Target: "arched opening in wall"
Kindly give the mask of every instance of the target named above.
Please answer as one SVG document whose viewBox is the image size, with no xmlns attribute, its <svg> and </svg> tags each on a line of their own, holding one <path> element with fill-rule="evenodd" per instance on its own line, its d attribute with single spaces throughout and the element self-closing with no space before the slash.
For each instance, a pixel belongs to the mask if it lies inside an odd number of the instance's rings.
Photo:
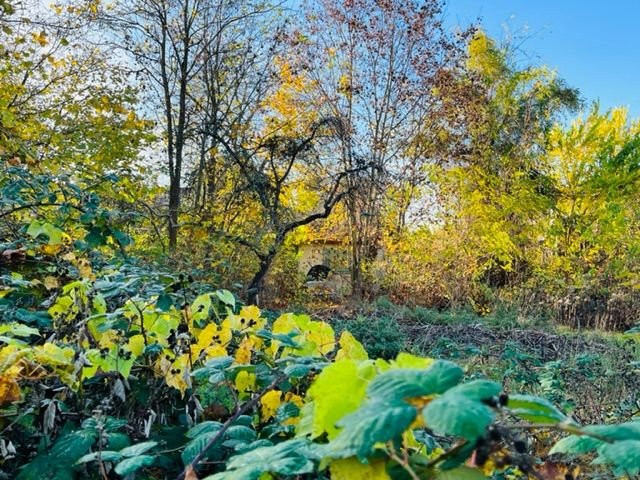
<svg viewBox="0 0 640 480">
<path fill-rule="evenodd" d="M 328 276 L 331 271 L 331 269 L 325 265 L 319 264 L 311 267 L 306 276 L 306 281 L 316 281 L 327 280 Z"/>
</svg>

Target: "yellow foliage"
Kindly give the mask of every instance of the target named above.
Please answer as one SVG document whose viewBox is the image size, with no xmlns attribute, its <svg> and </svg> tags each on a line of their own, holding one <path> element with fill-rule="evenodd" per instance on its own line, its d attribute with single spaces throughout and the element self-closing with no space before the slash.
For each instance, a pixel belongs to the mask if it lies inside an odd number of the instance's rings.
<svg viewBox="0 0 640 480">
<path fill-rule="evenodd" d="M 383 460 L 372 460 L 367 463 L 362 463 L 355 457 L 343 459 L 336 459 L 331 461 L 330 465 L 331 479 L 336 480 L 391 480 L 386 471 L 386 462 Z"/>
<path fill-rule="evenodd" d="M 275 416 L 277 410 L 282 404 L 282 392 L 275 390 L 271 390 L 264 395 L 261 400 L 261 417 L 262 421 L 267 421 Z"/>
<path fill-rule="evenodd" d="M 3 406 L 9 403 L 17 401 L 20 399 L 20 388 L 17 382 L 14 378 L 4 375 L 0 375 L 0 406 Z"/>
<path fill-rule="evenodd" d="M 140 356 L 144 352 L 145 346 L 145 342 L 143 334 L 138 334 L 129 338 L 128 347 L 129 351 L 131 352 L 136 356 Z"/>
<path fill-rule="evenodd" d="M 256 386 L 256 378 L 255 374 L 244 371 L 240 371 L 237 375 L 235 379 L 234 384 L 236 388 L 239 392 L 244 394 L 255 390 Z"/>
<path fill-rule="evenodd" d="M 338 361 L 344 358 L 358 361 L 359 360 L 368 360 L 368 355 L 361 343 L 357 341 L 351 333 L 345 330 L 342 333 L 339 340 L 339 344 L 340 348 L 336 354 L 335 361 Z"/>
</svg>

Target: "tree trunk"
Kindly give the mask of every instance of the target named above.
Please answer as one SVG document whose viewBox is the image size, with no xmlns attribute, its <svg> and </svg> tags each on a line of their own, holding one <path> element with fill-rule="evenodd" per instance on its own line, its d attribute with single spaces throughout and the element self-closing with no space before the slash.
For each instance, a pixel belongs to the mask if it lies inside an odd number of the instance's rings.
<svg viewBox="0 0 640 480">
<path fill-rule="evenodd" d="M 272 251 L 268 254 L 263 256 L 260 260 L 260 266 L 258 270 L 254 275 L 247 290 L 247 305 L 258 305 L 261 293 L 264 287 L 264 280 L 272 263 L 276 253 L 275 251 Z"/>
<path fill-rule="evenodd" d="M 169 247 L 169 252 L 174 252 L 177 246 L 178 229 L 179 229 L 178 223 L 179 219 L 178 216 L 180 205 L 180 182 L 178 178 L 170 183 L 169 194 L 169 212 L 168 225 Z"/>
</svg>

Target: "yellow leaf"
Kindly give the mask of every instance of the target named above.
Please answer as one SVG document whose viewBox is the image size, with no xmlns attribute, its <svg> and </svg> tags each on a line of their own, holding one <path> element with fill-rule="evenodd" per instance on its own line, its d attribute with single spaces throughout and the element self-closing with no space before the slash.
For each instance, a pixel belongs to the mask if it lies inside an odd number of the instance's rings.
<svg viewBox="0 0 640 480">
<path fill-rule="evenodd" d="M 351 333 L 345 330 L 342 333 L 339 340 L 339 344 L 340 348 L 337 353 L 335 360 L 337 361 L 345 358 L 358 361 L 361 360 L 368 360 L 368 355 L 361 343 L 357 341 Z"/>
<path fill-rule="evenodd" d="M 56 277 L 50 276 L 46 276 L 43 280 L 44 287 L 48 290 L 52 290 L 58 288 L 58 281 Z"/>
<path fill-rule="evenodd" d="M 48 245 L 43 245 L 41 248 L 42 253 L 46 255 L 54 256 L 61 251 L 62 247 L 62 244 L 49 245 L 47 244 Z"/>
<path fill-rule="evenodd" d="M 315 343 L 315 349 L 314 354 L 320 353 L 320 354 L 325 355 L 333 351 L 335 346 L 335 336 L 333 328 L 327 322 L 317 322 L 313 321 L 308 323 L 310 331 L 307 336 L 308 341 Z"/>
<path fill-rule="evenodd" d="M 239 364 L 251 364 L 252 345 L 253 346 L 252 342 L 249 338 L 245 337 L 242 341 L 237 350 L 235 356 L 236 362 Z"/>
<path fill-rule="evenodd" d="M 0 375 L 0 406 L 3 406 L 9 403 L 14 402 L 20 400 L 20 387 L 15 379 L 5 375 Z"/>
<path fill-rule="evenodd" d="M 189 364 L 189 354 L 181 354 L 171 365 L 171 367 L 166 374 L 166 384 L 179 390 L 182 394 L 184 396 L 186 389 L 191 387 L 190 371 Z"/>
<path fill-rule="evenodd" d="M 69 348 L 62 348 L 52 343 L 48 342 L 41 346 L 34 347 L 34 354 L 35 360 L 42 364 L 65 366 L 72 365 L 75 355 L 74 349 Z"/>
<path fill-rule="evenodd" d="M 140 334 L 132 336 L 129 340 L 128 345 L 129 351 L 133 353 L 138 358 L 144 351 L 145 347 L 145 343 L 144 336 Z"/>
<path fill-rule="evenodd" d="M 282 403 L 281 399 L 282 395 L 282 392 L 275 390 L 271 390 L 264 395 L 261 400 L 261 418 L 264 422 L 274 417 L 278 408 L 279 408 Z"/>
<path fill-rule="evenodd" d="M 391 480 L 386 471 L 386 463 L 382 460 L 373 460 L 366 464 L 361 463 L 355 456 L 350 458 L 333 460 L 330 465 L 331 480 Z"/>
<path fill-rule="evenodd" d="M 208 360 L 212 359 L 212 358 L 225 356 L 229 355 L 225 348 L 221 345 L 214 345 L 204 350 L 205 354 L 205 359 Z"/>
<path fill-rule="evenodd" d="M 292 392 L 286 392 L 284 402 L 287 403 L 292 403 L 296 405 L 297 407 L 302 408 L 304 405 L 304 401 L 302 397 Z"/>
<path fill-rule="evenodd" d="M 238 331 L 255 331 L 263 328 L 266 323 L 266 320 L 260 317 L 261 313 L 258 307 L 253 305 L 243 307 L 238 315 L 230 314 L 227 319 L 229 322 L 232 329 Z"/>
<path fill-rule="evenodd" d="M 234 383 L 238 392 L 242 393 L 246 393 L 255 389 L 256 383 L 256 378 L 255 374 L 250 373 L 246 371 L 242 371 L 237 374 Z"/>
</svg>

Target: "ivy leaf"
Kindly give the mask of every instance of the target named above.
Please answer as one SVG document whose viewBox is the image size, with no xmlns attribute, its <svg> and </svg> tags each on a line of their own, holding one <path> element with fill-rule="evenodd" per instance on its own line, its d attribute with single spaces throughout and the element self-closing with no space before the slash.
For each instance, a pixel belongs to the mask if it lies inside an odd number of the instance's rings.
<svg viewBox="0 0 640 480">
<path fill-rule="evenodd" d="M 494 413 L 488 406 L 459 394 L 452 394 L 448 393 L 431 401 L 423 410 L 423 416 L 428 427 L 436 431 L 446 434 L 464 438 L 472 442 L 484 434 L 485 430 L 493 421 Z"/>
<path fill-rule="evenodd" d="M 152 465 L 154 461 L 154 457 L 150 455 L 143 455 L 125 459 L 117 464 L 115 468 L 115 472 L 121 476 L 125 476 L 135 472 L 143 467 Z"/>
</svg>

